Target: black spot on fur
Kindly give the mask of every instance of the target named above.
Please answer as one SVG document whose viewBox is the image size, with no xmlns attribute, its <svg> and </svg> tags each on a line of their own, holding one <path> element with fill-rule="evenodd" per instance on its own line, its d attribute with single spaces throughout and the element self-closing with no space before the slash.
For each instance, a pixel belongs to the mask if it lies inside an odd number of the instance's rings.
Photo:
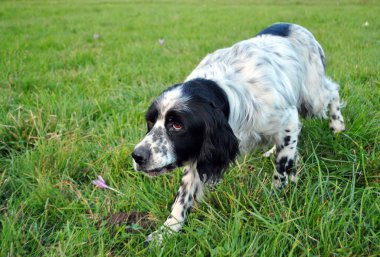
<svg viewBox="0 0 380 257">
<path fill-rule="evenodd" d="M 283 23 L 278 23 L 273 25 L 272 25 L 258 33 L 257 36 L 266 35 L 272 35 L 276 36 L 287 37 L 289 36 L 291 24 Z"/>
<path fill-rule="evenodd" d="M 288 174 L 290 170 L 291 171 L 293 167 L 294 160 L 293 159 L 289 159 L 286 169 L 286 170 Z"/>
<path fill-rule="evenodd" d="M 181 194 L 181 197 L 184 198 L 185 198 L 187 194 L 187 191 L 184 187 L 183 190 Z"/>
<path fill-rule="evenodd" d="M 333 120 L 337 120 L 338 119 L 336 115 L 333 115 L 331 116 Z"/>
<path fill-rule="evenodd" d="M 288 157 L 284 156 L 277 162 L 276 167 L 278 173 L 282 175 L 285 174 L 290 174 L 291 171 L 292 173 L 293 167 L 294 159 L 288 159 Z"/>
<path fill-rule="evenodd" d="M 288 133 L 291 131 L 288 129 L 286 129 L 285 132 Z"/>
<path fill-rule="evenodd" d="M 185 197 L 182 196 L 180 199 L 180 204 L 183 205 L 184 205 L 185 201 Z"/>
<path fill-rule="evenodd" d="M 282 157 L 277 163 L 276 167 L 278 172 L 281 174 L 283 174 L 285 171 L 286 164 L 288 159 L 287 157 Z"/>
<path fill-rule="evenodd" d="M 279 179 L 278 175 L 274 175 L 273 177 L 276 181 L 277 180 Z"/>
<path fill-rule="evenodd" d="M 184 219 L 190 212 L 192 208 L 191 204 L 190 206 L 186 206 L 182 209 L 181 214 L 182 218 Z"/>
<path fill-rule="evenodd" d="M 291 137 L 290 136 L 286 136 L 284 139 L 284 142 L 285 146 L 288 146 L 291 139 Z"/>
</svg>

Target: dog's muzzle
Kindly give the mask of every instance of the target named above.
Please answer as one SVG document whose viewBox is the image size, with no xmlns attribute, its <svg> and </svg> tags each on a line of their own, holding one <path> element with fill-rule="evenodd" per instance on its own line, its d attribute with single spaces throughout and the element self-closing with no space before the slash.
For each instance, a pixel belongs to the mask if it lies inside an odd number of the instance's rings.
<svg viewBox="0 0 380 257">
<path fill-rule="evenodd" d="M 142 171 L 151 176 L 154 176 L 162 174 L 173 170 L 177 167 L 177 163 L 171 163 L 162 167 L 156 168 L 147 168 L 147 165 L 151 156 L 151 152 L 150 149 L 143 146 L 140 146 L 135 149 L 132 154 L 132 158 L 133 158 L 136 165 L 135 166 L 136 171 Z"/>
</svg>

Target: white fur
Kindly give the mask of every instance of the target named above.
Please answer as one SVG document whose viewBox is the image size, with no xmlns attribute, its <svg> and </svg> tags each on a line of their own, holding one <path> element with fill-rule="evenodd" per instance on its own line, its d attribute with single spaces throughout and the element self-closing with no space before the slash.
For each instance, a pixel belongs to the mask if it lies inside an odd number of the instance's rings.
<svg viewBox="0 0 380 257">
<path fill-rule="evenodd" d="M 264 139 L 270 139 L 277 134 L 279 129 L 284 128 L 293 107 L 300 108 L 302 103 L 310 104 L 308 111 L 316 116 L 325 117 L 328 105 L 332 100 L 332 95 L 337 94 L 338 86 L 325 76 L 323 65 L 319 50 L 323 54 L 322 49 L 309 31 L 299 25 L 292 25 L 290 35 L 286 37 L 267 35 L 259 36 L 239 42 L 231 47 L 218 50 L 206 56 L 191 74 L 187 77 L 186 81 L 200 77 L 215 81 L 227 94 L 230 106 L 230 115 L 229 122 L 235 134 L 240 139 L 240 147 L 243 152 L 249 151 Z M 344 126 L 340 124 L 331 124 L 337 132 L 343 130 Z"/>
<path fill-rule="evenodd" d="M 338 85 L 325 75 L 325 59 L 323 50 L 311 33 L 301 26 L 289 24 L 289 33 L 285 36 L 266 34 L 242 41 L 228 48 L 220 49 L 206 56 L 185 81 L 201 78 L 214 81 L 225 93 L 228 99 L 229 109 L 229 115 L 228 122 L 239 142 L 240 152 L 246 152 L 253 148 L 263 141 L 275 142 L 276 162 L 273 184 L 279 189 L 290 181 L 297 182 L 297 172 L 292 168 L 296 163 L 298 136 L 300 132 L 299 114 L 305 117 L 309 116 L 326 117 L 326 112 L 329 111 L 331 129 L 336 133 L 344 130 L 344 124 L 343 117 L 340 111 L 341 105 L 338 90 Z M 156 239 L 161 242 L 163 238 L 163 230 L 179 231 L 185 220 L 187 211 L 192 206 L 194 197 L 198 199 L 203 195 L 203 183 L 205 179 L 200 178 L 197 169 L 197 162 L 187 165 L 171 214 L 160 229 L 148 236 L 148 241 Z M 158 102 L 163 113 L 182 101 L 181 86 L 165 93 Z M 157 122 L 142 144 L 152 144 L 151 139 L 158 128 L 162 128 L 162 118 L 158 118 Z M 155 167 L 162 167 L 174 161 L 170 158 L 162 159 L 162 155 L 157 154 L 156 158 L 158 162 Z"/>
</svg>

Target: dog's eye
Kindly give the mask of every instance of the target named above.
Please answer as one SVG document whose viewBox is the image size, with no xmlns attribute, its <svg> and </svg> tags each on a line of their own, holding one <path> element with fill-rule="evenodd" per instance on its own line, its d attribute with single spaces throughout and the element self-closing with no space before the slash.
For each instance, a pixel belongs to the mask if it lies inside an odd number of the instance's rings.
<svg viewBox="0 0 380 257">
<path fill-rule="evenodd" d="M 176 131 L 177 131 L 181 130 L 183 126 L 182 125 L 182 124 L 177 122 L 173 122 L 172 124 L 172 128 Z"/>
</svg>

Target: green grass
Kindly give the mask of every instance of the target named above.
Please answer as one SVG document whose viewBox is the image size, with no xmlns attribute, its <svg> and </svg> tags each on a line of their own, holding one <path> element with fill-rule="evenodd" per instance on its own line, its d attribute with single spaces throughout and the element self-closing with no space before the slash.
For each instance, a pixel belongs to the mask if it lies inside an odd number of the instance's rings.
<svg viewBox="0 0 380 257">
<path fill-rule="evenodd" d="M 166 1 L 161 3 L 153 1 L 58 1 L 54 2 L 30 1 L 0 1 L 0 256 L 380 256 L 380 29 L 380 4 L 376 1 L 274 1 Z M 261 29 L 277 21 L 297 22 L 312 31 L 324 48 L 328 58 L 328 74 L 341 85 L 341 94 L 347 103 L 344 113 L 347 130 L 336 136 L 331 135 L 326 120 L 303 120 L 300 150 L 302 174 L 299 183 L 278 194 L 270 195 L 273 160 L 262 158 L 260 150 L 239 159 L 238 165 L 231 168 L 220 185 L 207 193 L 206 201 L 198 204 L 181 233 L 172 237 L 161 246 L 144 246 L 143 242 L 150 229 L 135 227 L 134 233 L 126 232 L 124 226 L 112 230 L 99 221 L 111 213 L 135 211 L 149 212 L 157 227 L 164 222 L 179 183 L 181 171 L 151 179 L 133 172 L 130 155 L 133 148 L 145 132 L 144 113 L 150 101 L 169 85 L 182 81 L 207 53 L 254 35 Z M 94 188 L 91 181 L 101 174 L 110 185 L 122 191 L 124 195 Z M 166 39 L 164 46 L 157 43 L 160 38 Z M 95 33 L 100 35 L 99 39 L 92 38 Z"/>
</svg>

